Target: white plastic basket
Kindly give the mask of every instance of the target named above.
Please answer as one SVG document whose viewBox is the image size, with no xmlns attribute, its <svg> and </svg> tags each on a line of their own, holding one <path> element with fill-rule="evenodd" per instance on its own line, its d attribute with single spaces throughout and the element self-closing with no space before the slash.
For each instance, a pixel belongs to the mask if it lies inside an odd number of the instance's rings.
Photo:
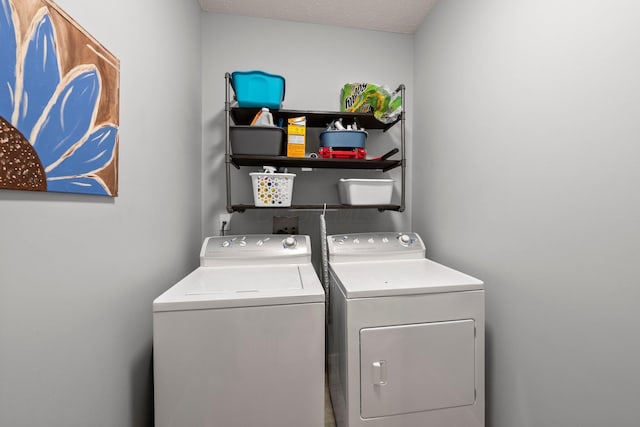
<svg viewBox="0 0 640 427">
<path fill-rule="evenodd" d="M 393 179 L 346 179 L 342 178 L 339 182 L 338 187 L 340 200 L 342 204 L 351 205 L 382 205 L 391 203 L 393 188 Z"/>
<path fill-rule="evenodd" d="M 291 203 L 293 187 L 293 182 L 296 174 L 286 173 L 268 173 L 256 172 L 250 174 L 252 181 L 255 207 L 290 207 Z"/>
</svg>

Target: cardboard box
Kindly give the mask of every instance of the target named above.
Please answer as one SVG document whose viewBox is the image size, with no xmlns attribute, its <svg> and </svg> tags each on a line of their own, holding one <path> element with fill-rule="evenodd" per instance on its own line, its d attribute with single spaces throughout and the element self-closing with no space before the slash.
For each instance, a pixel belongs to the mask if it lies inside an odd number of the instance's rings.
<svg viewBox="0 0 640 427">
<path fill-rule="evenodd" d="M 288 118 L 287 156 L 290 157 L 305 157 L 306 135 L 306 117 L 302 116 L 303 117 Z"/>
</svg>

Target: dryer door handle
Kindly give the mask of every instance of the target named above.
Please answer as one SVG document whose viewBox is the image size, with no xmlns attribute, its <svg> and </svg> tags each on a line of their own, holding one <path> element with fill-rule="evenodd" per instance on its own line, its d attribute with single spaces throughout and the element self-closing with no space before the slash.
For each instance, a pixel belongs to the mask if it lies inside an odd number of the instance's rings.
<svg viewBox="0 0 640 427">
<path fill-rule="evenodd" d="M 387 362 L 383 360 L 372 362 L 372 379 L 373 385 L 381 386 L 387 384 Z"/>
</svg>

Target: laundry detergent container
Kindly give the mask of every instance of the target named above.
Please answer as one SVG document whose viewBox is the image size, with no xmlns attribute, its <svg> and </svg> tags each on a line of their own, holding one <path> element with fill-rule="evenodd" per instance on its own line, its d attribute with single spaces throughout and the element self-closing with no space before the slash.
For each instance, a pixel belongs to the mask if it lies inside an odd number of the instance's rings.
<svg viewBox="0 0 640 427">
<path fill-rule="evenodd" d="M 236 99 L 239 107 L 246 108 L 258 108 L 265 107 L 273 109 L 280 109 L 284 99 L 285 89 L 285 79 L 281 76 L 260 71 L 236 71 L 231 74 L 231 83 L 234 90 Z"/>
</svg>

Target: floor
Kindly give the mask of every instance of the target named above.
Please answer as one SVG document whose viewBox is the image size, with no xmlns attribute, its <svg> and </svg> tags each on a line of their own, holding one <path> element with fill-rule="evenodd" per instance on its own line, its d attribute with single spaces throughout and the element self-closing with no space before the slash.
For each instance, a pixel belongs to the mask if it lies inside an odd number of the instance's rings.
<svg viewBox="0 0 640 427">
<path fill-rule="evenodd" d="M 325 403 L 325 420 L 324 427 L 336 427 L 333 411 L 330 398 L 328 386 L 328 383 L 325 379 L 325 399 L 324 397 Z"/>
</svg>

